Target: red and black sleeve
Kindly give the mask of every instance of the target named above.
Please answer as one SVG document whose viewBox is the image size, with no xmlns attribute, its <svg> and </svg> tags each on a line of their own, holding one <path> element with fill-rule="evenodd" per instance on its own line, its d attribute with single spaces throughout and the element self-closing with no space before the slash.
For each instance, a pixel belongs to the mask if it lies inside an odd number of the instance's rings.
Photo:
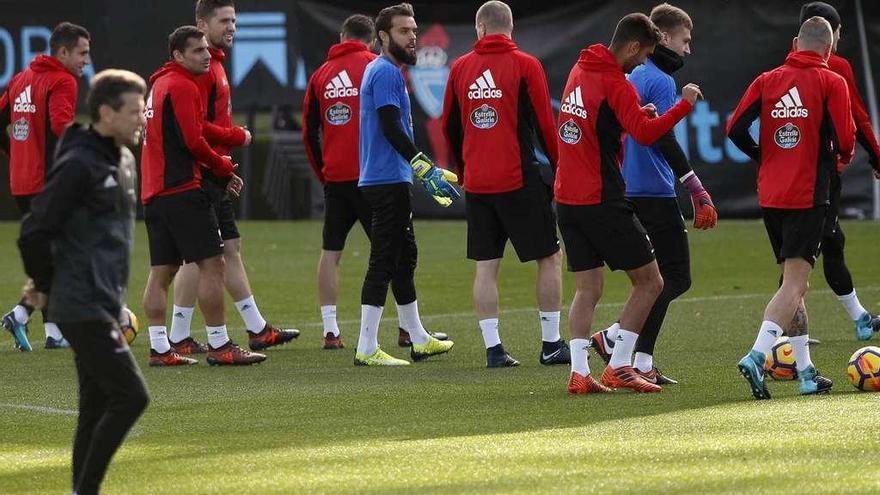
<svg viewBox="0 0 880 495">
<path fill-rule="evenodd" d="M 550 161 L 551 166 L 555 171 L 558 160 L 558 145 L 556 137 L 555 118 L 553 114 L 548 84 L 544 69 L 538 60 L 530 58 L 524 72 L 528 97 L 531 103 L 536 121 L 536 131 L 538 142 Z"/>
<path fill-rule="evenodd" d="M 641 109 L 639 97 L 635 88 L 623 78 L 613 86 L 610 92 L 608 102 L 615 115 L 623 128 L 635 141 L 644 146 L 650 146 L 667 133 L 684 117 L 694 108 L 688 101 L 683 99 L 658 118 L 651 118 Z"/>
<path fill-rule="evenodd" d="M 323 184 L 326 180 L 323 172 L 324 166 L 323 160 L 322 143 L 321 141 L 323 129 L 322 125 L 319 99 L 315 92 L 314 73 L 311 79 L 310 79 L 305 93 L 303 105 L 303 115 L 302 136 L 309 162 L 318 180 Z"/>
<path fill-rule="evenodd" d="M 728 122 L 726 132 L 727 136 L 738 148 L 755 162 L 760 163 L 760 147 L 750 134 L 749 130 L 753 122 L 760 116 L 762 101 L 761 96 L 764 79 L 760 76 L 751 83 Z"/>
<path fill-rule="evenodd" d="M 842 163 L 847 165 L 854 157 L 856 128 L 853 120 L 852 107 L 845 79 L 835 74 L 831 80 L 827 96 L 827 108 L 834 130 L 835 149 Z"/>
<path fill-rule="evenodd" d="M 198 161 L 204 164 L 218 177 L 230 177 L 233 173 L 233 167 L 230 159 L 219 155 L 213 151 L 204 137 L 203 130 L 205 118 L 204 108 L 200 105 L 200 92 L 194 82 L 187 82 L 177 85 L 171 93 L 171 99 L 185 145 Z"/>
<path fill-rule="evenodd" d="M 235 126 L 231 127 L 223 127 L 206 120 L 203 124 L 203 131 L 206 141 L 213 146 L 239 147 L 245 144 L 246 136 L 243 128 Z"/>
<path fill-rule="evenodd" d="M 9 127 L 11 123 L 11 107 L 8 95 L 8 85 L 7 88 L 0 96 L 0 149 L 8 155 L 9 155 L 10 145 L 10 131 Z"/>
<path fill-rule="evenodd" d="M 880 171 L 880 145 L 878 141 L 863 100 L 857 87 L 854 74 L 850 65 L 847 61 L 840 69 L 839 74 L 845 79 L 849 92 L 853 119 L 855 123 L 856 131 L 856 138 L 860 145 L 864 148 L 868 155 L 869 161 L 874 170 Z"/>
<path fill-rule="evenodd" d="M 78 88 L 75 80 L 71 77 L 64 77 L 56 84 L 50 90 L 48 105 L 49 126 L 56 139 L 60 137 L 66 127 L 74 121 Z"/>
<path fill-rule="evenodd" d="M 442 123 L 444 135 L 448 146 L 451 150 L 460 184 L 464 185 L 465 177 L 464 172 L 465 164 L 463 158 L 463 147 L 464 131 L 461 120 L 461 108 L 454 87 L 454 81 L 457 73 L 456 66 L 453 66 L 450 72 L 446 88 L 444 100 L 444 109 L 442 117 Z"/>
</svg>

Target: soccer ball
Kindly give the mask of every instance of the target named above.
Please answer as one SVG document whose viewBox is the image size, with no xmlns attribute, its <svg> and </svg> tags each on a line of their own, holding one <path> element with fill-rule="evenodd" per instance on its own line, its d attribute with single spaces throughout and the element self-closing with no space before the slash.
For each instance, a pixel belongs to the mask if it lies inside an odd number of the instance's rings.
<svg viewBox="0 0 880 495">
<path fill-rule="evenodd" d="M 796 363 L 792 346 L 788 337 L 779 337 L 772 347 L 766 358 L 764 366 L 765 371 L 775 380 L 793 380 L 797 379 L 797 374 Z"/>
<path fill-rule="evenodd" d="M 120 329 L 126 340 L 130 346 L 137 336 L 139 329 L 139 323 L 136 315 L 127 307 L 123 307 L 121 314 L 119 323 Z"/>
<path fill-rule="evenodd" d="M 868 391 L 880 391 L 880 347 L 874 346 L 867 346 L 856 351 L 850 358 L 847 368 L 848 381 L 859 390 Z"/>
</svg>

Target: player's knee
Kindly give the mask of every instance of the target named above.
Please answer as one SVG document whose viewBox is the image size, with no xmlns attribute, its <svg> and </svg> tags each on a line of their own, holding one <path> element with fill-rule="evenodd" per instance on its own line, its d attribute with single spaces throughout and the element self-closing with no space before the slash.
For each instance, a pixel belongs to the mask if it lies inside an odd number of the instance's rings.
<svg viewBox="0 0 880 495">
<path fill-rule="evenodd" d="M 664 285 L 664 279 L 657 270 L 653 272 L 650 272 L 641 277 L 640 277 L 633 281 L 634 290 L 638 290 L 656 298 L 663 291 Z"/>
<path fill-rule="evenodd" d="M 682 272 L 680 273 L 673 273 L 664 275 L 663 279 L 664 289 L 672 298 L 676 298 L 687 292 L 692 287 L 692 280 L 689 272 Z"/>
</svg>

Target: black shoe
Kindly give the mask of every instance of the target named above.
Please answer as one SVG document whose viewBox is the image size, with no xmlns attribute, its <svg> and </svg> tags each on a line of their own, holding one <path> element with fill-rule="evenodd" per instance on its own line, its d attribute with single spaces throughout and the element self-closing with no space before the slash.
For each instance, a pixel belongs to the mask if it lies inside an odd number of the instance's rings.
<svg viewBox="0 0 880 495">
<path fill-rule="evenodd" d="M 678 381 L 669 377 L 664 375 L 658 368 L 654 367 L 653 366 L 652 370 L 646 373 L 639 370 L 636 370 L 639 375 L 647 381 L 654 384 L 659 385 L 665 385 L 678 384 Z"/>
<path fill-rule="evenodd" d="M 543 342 L 541 353 L 539 357 L 540 364 L 545 365 L 551 365 L 570 364 L 571 362 L 569 345 L 563 340 L 561 339 L 556 342 Z"/>
<path fill-rule="evenodd" d="M 509 355 L 504 349 L 502 344 L 498 344 L 498 345 L 491 347 L 486 350 L 487 358 L 487 368 L 498 368 L 519 366 L 520 363 Z"/>
<path fill-rule="evenodd" d="M 408 332 L 401 328 L 399 328 L 399 334 L 398 343 L 399 347 L 411 347 L 412 343 Z M 446 333 L 438 332 L 430 332 L 429 330 L 428 334 L 436 339 L 441 341 L 445 341 L 449 338 Z"/>
<path fill-rule="evenodd" d="M 871 314 L 871 321 L 870 319 L 869 325 L 875 333 L 876 332 L 880 332 L 880 316 Z"/>
<path fill-rule="evenodd" d="M 614 341 L 607 338 L 607 333 L 604 329 L 593 334 L 590 338 L 590 346 L 597 355 L 604 361 L 606 365 L 609 363 L 614 346 Z"/>
</svg>

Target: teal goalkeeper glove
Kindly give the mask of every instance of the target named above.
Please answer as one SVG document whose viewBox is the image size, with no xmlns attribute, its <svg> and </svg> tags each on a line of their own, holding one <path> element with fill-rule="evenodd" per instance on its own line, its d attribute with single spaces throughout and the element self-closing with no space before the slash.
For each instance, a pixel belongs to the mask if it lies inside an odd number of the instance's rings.
<svg viewBox="0 0 880 495">
<path fill-rule="evenodd" d="M 435 201 L 442 207 L 447 207 L 451 205 L 453 200 L 461 198 L 459 191 L 449 182 L 457 182 L 457 176 L 450 171 L 436 167 L 424 153 L 419 152 L 410 162 L 414 175 L 420 180 L 422 184 Z"/>
</svg>

